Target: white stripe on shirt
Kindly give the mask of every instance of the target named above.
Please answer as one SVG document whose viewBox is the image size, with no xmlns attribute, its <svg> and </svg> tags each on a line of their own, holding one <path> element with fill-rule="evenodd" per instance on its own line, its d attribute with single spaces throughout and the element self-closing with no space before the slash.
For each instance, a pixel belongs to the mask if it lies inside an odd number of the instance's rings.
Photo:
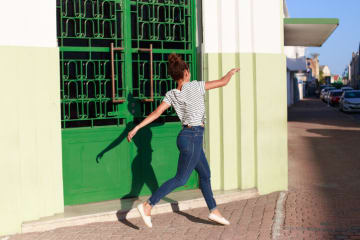
<svg viewBox="0 0 360 240">
<path fill-rule="evenodd" d="M 163 100 L 163 101 L 172 106 L 173 106 L 179 118 L 183 125 L 199 126 L 205 124 L 205 103 L 204 99 L 205 91 L 205 81 L 195 81 L 188 82 L 183 85 L 181 91 L 177 89 L 173 89 L 167 92 Z"/>
</svg>

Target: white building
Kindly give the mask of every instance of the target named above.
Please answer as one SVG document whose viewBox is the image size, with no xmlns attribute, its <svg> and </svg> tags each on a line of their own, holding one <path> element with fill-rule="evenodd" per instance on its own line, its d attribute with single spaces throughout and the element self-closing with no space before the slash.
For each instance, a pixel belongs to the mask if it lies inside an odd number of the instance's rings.
<svg viewBox="0 0 360 240">
<path fill-rule="evenodd" d="M 285 17 L 284 21 L 285 25 L 284 29 L 285 33 L 285 44 L 284 50 L 287 60 L 287 95 L 288 107 L 297 101 L 302 99 L 306 94 L 305 92 L 308 86 L 315 86 L 313 76 L 312 78 L 311 73 L 307 72 L 306 59 L 305 53 L 306 47 L 312 46 L 320 47 L 337 27 L 339 23 L 337 19 L 318 19 L 290 18 L 289 12 L 287 8 L 286 1 L 284 1 L 284 13 Z M 306 87 L 306 81 L 308 84 Z"/>
<path fill-rule="evenodd" d="M 307 80 L 306 67 L 305 47 L 285 47 L 284 49 L 287 60 L 287 100 L 288 106 L 292 105 L 297 101 L 303 99 L 304 95 L 305 81 Z"/>
</svg>

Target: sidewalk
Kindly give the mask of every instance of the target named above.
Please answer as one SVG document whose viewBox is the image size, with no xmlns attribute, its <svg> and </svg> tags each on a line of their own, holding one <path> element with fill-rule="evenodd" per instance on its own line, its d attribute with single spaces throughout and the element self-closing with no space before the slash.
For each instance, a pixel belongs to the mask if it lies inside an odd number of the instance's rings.
<svg viewBox="0 0 360 240">
<path fill-rule="evenodd" d="M 235 201 L 219 205 L 221 211 L 231 222 L 230 226 L 221 226 L 207 220 L 208 211 L 205 207 L 200 208 L 157 215 L 153 216 L 153 229 L 146 228 L 141 219 L 137 218 L 117 221 L 98 222 L 80 226 L 66 227 L 44 232 L 30 233 L 11 236 L 9 240 L 15 240 L 96 239 L 119 239 L 123 240 L 138 239 L 159 239 L 163 240 L 190 239 L 264 239 L 268 240 L 273 239 L 312 239 L 360 239 L 360 123 L 350 117 L 331 108 L 316 99 L 308 99 L 297 104 L 289 109 L 288 137 L 289 157 L 289 191 L 285 193 L 275 193 L 245 200 Z"/>
<path fill-rule="evenodd" d="M 274 214 L 278 193 L 272 193 L 272 194 L 246 200 L 236 201 L 230 203 L 218 205 L 220 210 L 226 218 L 230 220 L 232 224 L 226 227 L 207 220 L 208 208 L 200 208 L 184 211 L 177 211 L 173 213 L 162 214 L 153 216 L 153 228 L 150 229 L 146 227 L 140 218 L 129 219 L 125 219 L 118 221 L 100 222 L 79 226 L 60 228 L 51 231 L 30 233 L 12 236 L 8 239 L 15 240 L 56 240 L 60 239 L 64 240 L 85 239 L 83 240 L 118 239 L 124 240 L 137 239 L 169 239 L 173 240 L 182 239 L 197 239 L 195 240 L 207 239 L 271 239 L 271 233 L 272 221 Z"/>
</svg>

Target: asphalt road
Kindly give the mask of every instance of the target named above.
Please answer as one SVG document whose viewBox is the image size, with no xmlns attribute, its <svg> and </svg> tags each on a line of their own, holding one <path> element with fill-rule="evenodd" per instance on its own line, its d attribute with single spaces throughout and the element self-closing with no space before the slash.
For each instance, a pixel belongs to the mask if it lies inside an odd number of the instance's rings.
<svg viewBox="0 0 360 240">
<path fill-rule="evenodd" d="M 349 118 L 359 121 L 360 121 L 360 112 L 352 112 L 354 113 L 346 112 L 347 113 L 343 112 L 341 113 L 343 114 Z M 341 112 L 338 105 L 334 106 L 329 105 L 329 107 L 332 107 L 333 109 L 338 111 Z M 324 102 L 325 106 L 326 105 L 328 104 Z"/>
</svg>

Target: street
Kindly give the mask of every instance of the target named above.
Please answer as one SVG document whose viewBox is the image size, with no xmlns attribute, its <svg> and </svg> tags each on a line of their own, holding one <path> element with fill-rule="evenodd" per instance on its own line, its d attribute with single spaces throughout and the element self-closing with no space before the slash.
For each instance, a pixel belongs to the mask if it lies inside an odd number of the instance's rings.
<svg viewBox="0 0 360 240">
<path fill-rule="evenodd" d="M 318 99 L 307 99 L 297 103 L 289 109 L 288 127 L 289 169 L 289 190 L 286 201 L 285 220 L 282 232 L 282 239 L 360 239 L 360 157 L 358 144 L 360 137 L 360 121 L 355 119 L 353 114 L 346 114 L 327 106 Z"/>
<path fill-rule="evenodd" d="M 360 112 L 344 112 L 342 113 L 346 115 L 344 116 L 351 118 L 355 120 L 360 121 Z M 329 107 L 332 107 L 333 109 L 338 111 L 341 112 L 339 108 L 339 107 L 338 103 L 337 105 L 329 105 L 325 102 L 323 103 Z"/>
<path fill-rule="evenodd" d="M 140 218 L 113 222 L 92 223 L 87 225 L 70 227 L 39 233 L 19 234 L 8 238 L 12 240 L 85 239 L 179 239 L 280 239 L 284 240 L 293 239 L 360 239 L 360 152 L 359 148 L 360 130 L 360 114 L 345 114 L 327 106 L 317 99 L 306 99 L 289 108 L 288 123 L 289 188 L 287 192 L 277 192 L 251 199 L 224 204 L 219 206 L 225 217 L 230 220 L 231 225 L 227 227 L 216 224 L 207 220 L 207 208 L 201 208 L 153 216 L 153 229 L 146 228 Z M 283 201 L 279 201 L 280 194 L 284 196 Z"/>
</svg>

